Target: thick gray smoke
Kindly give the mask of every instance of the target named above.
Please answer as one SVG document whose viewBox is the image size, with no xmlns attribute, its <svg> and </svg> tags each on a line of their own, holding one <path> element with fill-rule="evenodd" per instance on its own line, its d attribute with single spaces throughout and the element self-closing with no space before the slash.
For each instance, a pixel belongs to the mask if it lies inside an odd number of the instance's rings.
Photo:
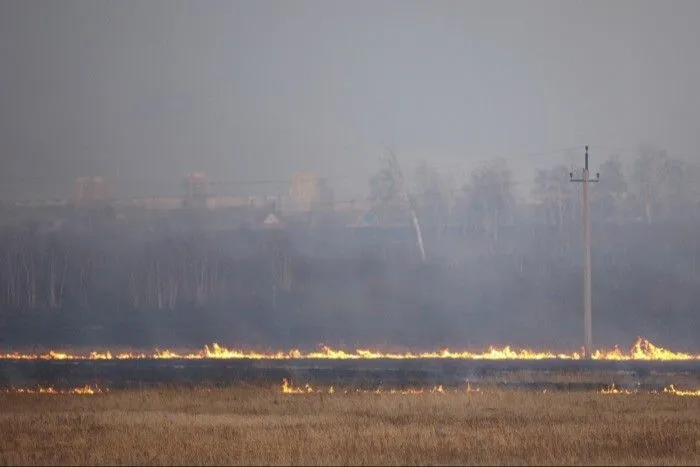
<svg viewBox="0 0 700 467">
<path fill-rule="evenodd" d="M 100 2 L 68 0 L 60 2 L 0 2 L 0 294 L 0 345 L 73 345 L 198 346 L 211 341 L 263 347 L 312 346 L 320 342 L 395 348 L 471 347 L 497 343 L 575 349 L 581 344 L 581 212 L 579 186 L 569 183 L 569 173 L 581 167 L 584 145 L 590 145 L 593 170 L 601 173 L 601 182 L 592 187 L 594 327 L 596 345 L 629 344 L 638 334 L 688 348 L 697 344 L 700 175 L 697 165 L 700 65 L 697 59 L 699 2 L 477 2 L 199 1 Z M 423 236 L 426 262 L 418 254 L 413 212 Z M 384 159 L 392 149 L 400 168 Z"/>
<path fill-rule="evenodd" d="M 432 2 L 310 1 L 284 2 L 170 1 L 93 2 L 85 0 L 34 2 L 4 0 L 0 6 L 0 150 L 2 161 L 2 196 L 16 198 L 64 197 L 72 194 L 75 177 L 97 175 L 110 178 L 121 196 L 179 195 L 180 181 L 188 172 L 205 171 L 226 182 L 288 179 L 293 171 L 313 171 L 336 180 L 336 191 L 345 198 L 361 195 L 387 144 L 395 147 L 408 167 L 424 159 L 465 179 L 474 162 L 497 156 L 513 157 L 512 169 L 522 177 L 529 177 L 534 165 L 551 162 L 528 154 L 584 144 L 631 147 L 647 140 L 674 152 L 693 155 L 700 142 L 694 129 L 700 110 L 697 88 L 700 74 L 695 48 L 700 39 L 695 20 L 700 13 L 697 1 L 615 1 L 564 2 L 544 1 Z M 284 188 L 255 185 L 240 189 L 237 194 L 259 194 Z"/>
</svg>

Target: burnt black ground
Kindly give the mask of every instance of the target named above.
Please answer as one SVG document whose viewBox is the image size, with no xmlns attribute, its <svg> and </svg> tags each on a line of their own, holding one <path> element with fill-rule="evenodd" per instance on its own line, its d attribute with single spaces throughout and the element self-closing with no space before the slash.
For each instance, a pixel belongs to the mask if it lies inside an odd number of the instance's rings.
<svg viewBox="0 0 700 467">
<path fill-rule="evenodd" d="M 324 386 L 373 388 L 382 387 L 426 387 L 440 384 L 447 388 L 483 384 L 544 390 L 595 390 L 612 385 L 623 388 L 658 390 L 669 384 L 680 381 L 700 384 L 700 361 L 651 362 L 647 361 L 567 361 L 563 360 L 505 361 L 421 359 L 417 360 L 290 360 L 165 360 L 143 359 L 98 361 L 74 360 L 49 361 L 0 360 L 0 388 L 50 386 L 58 389 L 89 385 L 110 389 L 162 386 L 180 386 L 279 385 L 283 378 L 295 383 Z"/>
</svg>

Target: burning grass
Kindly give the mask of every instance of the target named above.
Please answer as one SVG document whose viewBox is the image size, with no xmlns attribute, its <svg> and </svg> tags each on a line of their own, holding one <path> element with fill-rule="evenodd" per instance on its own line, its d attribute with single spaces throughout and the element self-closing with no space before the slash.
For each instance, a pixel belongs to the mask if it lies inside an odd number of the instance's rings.
<svg viewBox="0 0 700 467">
<path fill-rule="evenodd" d="M 100 387 L 85 385 L 85 386 L 67 389 L 57 389 L 51 386 L 47 387 L 25 388 L 14 388 L 4 389 L 3 392 L 11 394 L 30 394 L 53 395 L 84 395 L 86 396 L 105 393 Z"/>
<path fill-rule="evenodd" d="M 64 352 L 53 350 L 42 353 L 34 353 L 12 352 L 0 354 L 0 359 L 11 360 L 130 360 L 151 359 L 162 360 L 183 359 L 190 360 L 215 359 L 278 360 L 320 359 L 325 360 L 364 360 L 381 359 L 404 360 L 427 359 L 481 360 L 579 360 L 583 358 L 583 354 L 579 352 L 558 352 L 527 349 L 514 349 L 509 346 L 500 348 L 491 346 L 481 351 L 453 351 L 448 349 L 426 352 L 407 352 L 401 353 L 364 349 L 357 349 L 350 351 L 336 349 L 323 345 L 316 351 L 306 353 L 294 348 L 287 351 L 265 352 L 228 348 L 214 343 L 196 352 L 157 350 L 149 353 L 135 352 L 92 351 L 85 353 Z M 658 346 L 640 336 L 627 352 L 617 347 L 594 351 L 591 355 L 592 360 L 621 361 L 679 361 L 700 360 L 700 355 L 674 351 Z"/>
<path fill-rule="evenodd" d="M 678 397 L 664 393 L 638 393 L 619 398 L 595 392 L 538 392 L 493 390 L 469 391 L 430 390 L 411 392 L 358 392 L 341 390 L 283 394 L 284 385 L 267 388 L 239 387 L 224 389 L 154 389 L 142 391 L 113 391 L 89 397 L 64 394 L 57 395 L 0 393 L 0 464 L 399 464 L 403 465 L 430 464 L 700 464 L 700 398 Z M 298 388 L 289 382 L 286 388 Z"/>
</svg>

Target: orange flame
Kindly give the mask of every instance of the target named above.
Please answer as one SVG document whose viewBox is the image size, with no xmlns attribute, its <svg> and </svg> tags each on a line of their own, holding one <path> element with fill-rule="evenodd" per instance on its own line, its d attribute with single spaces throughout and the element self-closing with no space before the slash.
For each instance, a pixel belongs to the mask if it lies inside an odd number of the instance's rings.
<svg viewBox="0 0 700 467">
<path fill-rule="evenodd" d="M 463 392 L 458 389 L 450 390 L 445 390 L 442 385 L 438 385 L 429 390 L 421 388 L 395 389 L 396 388 L 385 389 L 380 387 L 373 390 L 362 389 L 348 390 L 344 390 L 342 394 L 348 394 L 353 392 L 357 394 L 394 395 L 448 394 L 447 393 L 457 394 Z M 335 387 L 331 386 L 326 390 L 320 389 L 307 384 L 302 387 L 296 387 L 290 384 L 287 379 L 283 379 L 281 387 L 282 394 L 332 394 L 336 393 Z M 700 390 L 680 390 L 671 385 L 664 388 L 660 393 L 656 391 L 650 391 L 650 394 L 665 394 L 689 397 L 700 397 Z M 599 391 L 600 394 L 609 395 L 629 395 L 638 394 L 639 390 L 632 390 L 624 388 L 620 388 L 612 385 Z M 467 393 L 481 392 L 480 388 L 474 388 L 468 382 L 465 391 Z M 546 389 L 541 392 L 547 393 Z"/>
<path fill-rule="evenodd" d="M 623 389 L 617 388 L 614 384 L 609 388 L 604 388 L 599 392 L 602 394 L 627 394 L 627 395 L 636 393 L 636 391 L 631 391 L 627 389 Z"/>
<path fill-rule="evenodd" d="M 179 352 L 168 350 L 157 350 L 151 354 L 126 352 L 118 353 L 93 351 L 86 354 L 76 354 L 52 351 L 42 354 L 20 353 L 16 352 L 0 354 L 0 359 L 21 360 L 122 360 L 145 359 L 187 359 L 191 360 L 208 359 L 290 360 L 303 359 L 348 360 L 383 359 L 403 360 L 410 359 L 447 359 L 470 360 L 541 360 L 545 359 L 576 360 L 583 358 L 582 353 L 557 353 L 549 351 L 538 351 L 527 349 L 514 349 L 509 346 L 498 348 L 492 346 L 481 352 L 465 351 L 453 351 L 448 349 L 426 352 L 414 352 L 396 353 L 365 349 L 357 349 L 353 351 L 338 350 L 324 345 L 318 351 L 306 352 L 295 349 L 267 353 L 238 349 L 230 349 L 214 343 L 196 352 Z M 617 347 L 607 350 L 596 350 L 590 357 L 595 360 L 648 360 L 662 361 L 679 360 L 700 360 L 700 354 L 692 354 L 672 351 L 655 345 L 640 336 L 627 353 Z"/>
<path fill-rule="evenodd" d="M 690 397 L 700 397 L 700 390 L 684 390 L 678 389 L 673 385 L 669 385 L 660 392 L 663 394 L 667 394 L 679 396 Z M 622 389 L 616 388 L 614 384 L 609 388 L 605 388 L 600 391 L 601 394 L 621 394 L 626 395 L 636 394 L 640 393 L 636 390 Z M 657 394 L 657 391 L 650 391 L 651 394 Z"/>
<path fill-rule="evenodd" d="M 378 388 L 374 390 L 369 390 L 355 389 L 354 393 L 373 394 L 380 395 L 385 394 L 396 395 L 394 394 L 407 395 L 414 395 L 428 393 L 446 394 L 442 385 L 439 385 L 426 392 L 423 388 L 417 389 L 393 389 L 395 388 L 387 389 Z M 282 379 L 281 390 L 282 394 L 310 394 L 314 393 L 319 394 L 332 394 L 336 393 L 334 386 L 330 386 L 327 390 L 318 389 L 306 384 L 302 387 L 296 387 L 291 385 L 287 379 Z M 475 391 L 468 386 L 468 392 L 478 392 L 478 389 Z M 346 390 L 342 393 L 349 394 L 348 390 Z"/>
<path fill-rule="evenodd" d="M 663 393 L 671 394 L 679 396 L 692 397 L 700 397 L 700 390 L 680 390 L 674 387 L 674 385 L 671 385 L 663 389 Z"/>
<path fill-rule="evenodd" d="M 78 395 L 91 395 L 100 394 L 107 392 L 98 387 L 91 387 L 87 385 L 86 386 L 69 389 L 60 389 L 58 390 L 52 387 L 22 388 L 12 388 L 4 390 L 3 392 L 13 394 L 34 394 L 57 395 L 63 395 L 67 394 Z"/>
<path fill-rule="evenodd" d="M 287 379 L 283 379 L 282 386 L 282 394 L 304 394 L 313 393 L 314 389 L 308 384 L 305 385 L 304 388 L 298 388 L 290 385 Z"/>
</svg>

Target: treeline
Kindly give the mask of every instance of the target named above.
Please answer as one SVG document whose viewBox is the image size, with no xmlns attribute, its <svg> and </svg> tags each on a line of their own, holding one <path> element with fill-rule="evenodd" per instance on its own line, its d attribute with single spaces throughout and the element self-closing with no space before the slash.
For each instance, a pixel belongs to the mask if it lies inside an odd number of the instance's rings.
<svg viewBox="0 0 700 467">
<path fill-rule="evenodd" d="M 274 243 L 268 242 L 270 248 L 261 254 L 251 251 L 244 257 L 239 256 L 248 246 L 239 247 L 239 254 L 227 255 L 240 239 L 233 235 L 233 244 L 223 245 L 203 236 L 193 236 L 132 239 L 115 236 L 94 237 L 83 234 L 57 233 L 45 234 L 15 230 L 3 232 L 0 242 L 1 257 L 0 276 L 0 306 L 4 310 L 13 310 L 91 308 L 97 310 L 108 300 L 138 310 L 172 309 L 185 307 L 194 308 L 220 304 L 235 297 L 238 285 L 250 291 L 248 280 L 254 277 L 259 282 L 271 281 L 277 269 L 284 271 L 284 266 L 276 264 L 285 260 Z"/>
<path fill-rule="evenodd" d="M 426 232 L 427 263 L 420 263 L 409 225 L 400 235 L 379 230 L 361 240 L 328 231 L 235 231 L 212 233 L 90 236 L 56 232 L 47 234 L 14 230 L 3 232 L 0 244 L 0 340 L 13 345 L 54 342 L 58 344 L 201 345 L 211 340 L 263 346 L 332 344 L 431 347 L 438 345 L 462 346 L 501 343 L 571 347 L 580 344 L 581 262 L 580 230 L 526 223 L 502 227 L 497 242 L 485 232 L 468 230 L 448 233 Z M 697 305 L 700 301 L 700 227 L 695 222 L 594 224 L 594 326 L 599 344 L 630 343 L 638 334 L 692 348 L 700 334 Z"/>
<path fill-rule="evenodd" d="M 532 203 L 515 203 L 514 182 L 506 161 L 495 160 L 478 167 L 462 187 L 424 163 L 415 171 L 410 190 L 405 189 L 392 170 L 381 171 L 369 182 L 374 207 L 363 216 L 364 228 L 346 228 L 322 220 L 275 229 L 228 228 L 208 225 L 214 214 L 201 209 L 182 210 L 178 218 L 122 217 L 112 209 L 91 212 L 84 229 L 66 227 L 49 232 L 29 226 L 0 230 L 0 343 L 16 345 L 54 342 L 58 344 L 201 345 L 209 341 L 269 346 L 333 344 L 423 347 L 510 344 L 572 347 L 580 344 L 581 324 L 582 254 L 580 184 L 569 182 L 571 169 L 563 165 L 537 171 L 532 190 Z M 625 344 L 640 335 L 678 346 L 698 347 L 700 332 L 697 305 L 700 299 L 700 172 L 697 165 L 645 146 L 627 171 L 615 156 L 600 164 L 601 180 L 592 187 L 594 338 L 599 345 Z M 411 210 L 417 213 L 428 261 L 420 260 Z M 74 216 L 85 214 L 76 207 Z"/>
<path fill-rule="evenodd" d="M 528 181 L 530 206 L 535 209 L 523 209 L 523 205 L 516 202 L 515 187 L 523 181 L 515 180 L 507 162 L 501 158 L 485 162 L 473 170 L 467 182 L 459 186 L 451 174 L 442 174 L 426 163 L 420 164 L 413 174 L 412 192 L 421 218 L 426 224 L 441 226 L 453 224 L 468 225 L 490 235 L 496 241 L 501 225 L 518 225 L 529 222 L 555 227 L 562 231 L 569 226 L 579 224 L 581 215 L 581 183 L 571 183 L 571 178 L 580 178 L 580 153 L 567 156 L 571 163 L 536 169 L 533 181 Z M 590 195 L 593 220 L 600 223 L 625 223 L 640 221 L 648 224 L 694 220 L 700 220 L 700 163 L 671 156 L 667 152 L 652 146 L 641 146 L 637 157 L 626 167 L 615 154 L 604 158 L 590 175 L 594 180 L 600 172 L 600 180 L 591 186 Z M 380 206 L 397 205 L 399 183 L 390 170 L 380 170 L 370 181 L 371 198 Z"/>
</svg>

